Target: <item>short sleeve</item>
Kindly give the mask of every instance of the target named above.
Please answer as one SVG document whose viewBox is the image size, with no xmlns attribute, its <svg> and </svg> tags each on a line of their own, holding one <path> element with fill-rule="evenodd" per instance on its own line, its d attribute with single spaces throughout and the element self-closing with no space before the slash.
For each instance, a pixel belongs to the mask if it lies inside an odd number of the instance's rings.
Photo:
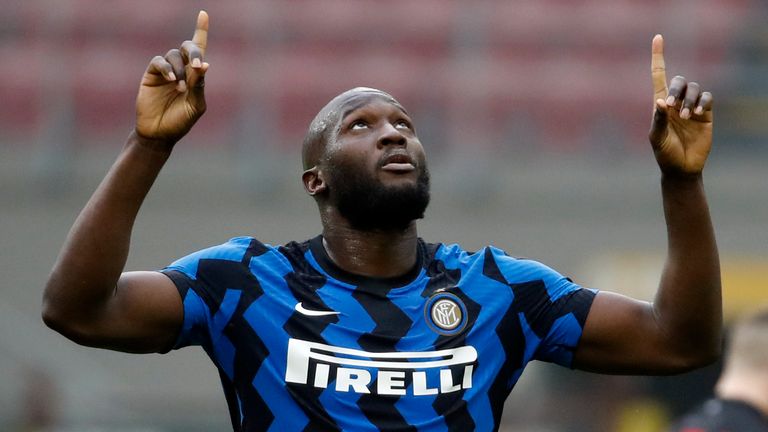
<svg viewBox="0 0 768 432">
<path fill-rule="evenodd" d="M 160 271 L 171 279 L 176 286 L 181 296 L 183 304 L 183 322 L 175 343 L 172 349 L 177 349 L 189 346 L 197 345 L 205 347 L 208 346 L 210 341 L 208 329 L 208 317 L 210 317 L 210 311 L 201 294 L 205 296 L 205 292 L 197 286 L 197 281 L 191 278 L 185 272 L 167 267 Z"/>
<path fill-rule="evenodd" d="M 494 250 L 493 255 L 514 295 L 512 307 L 518 317 L 526 335 L 526 351 L 531 350 L 533 359 L 556 363 L 568 367 L 572 367 L 573 353 L 579 342 L 587 316 L 596 294 L 595 290 L 584 288 L 547 266 L 534 260 L 512 258 L 504 255 L 500 251 Z"/>
<path fill-rule="evenodd" d="M 595 290 L 585 288 L 558 274 L 558 278 L 552 287 L 548 287 L 548 291 L 552 300 L 542 305 L 541 315 L 537 318 L 550 326 L 536 352 L 535 358 L 539 360 L 556 363 L 568 367 L 572 367 L 573 355 L 583 332 L 584 324 L 596 294 Z"/>
<path fill-rule="evenodd" d="M 212 315 L 221 303 L 226 288 L 221 285 L 226 279 L 227 274 L 243 272 L 248 270 L 242 264 L 247 250 L 253 239 L 245 237 L 233 239 L 224 244 L 205 249 L 191 254 L 177 260 L 159 271 L 171 279 L 179 291 L 183 304 L 183 322 L 175 343 L 172 349 L 178 349 L 186 346 L 199 345 L 208 351 L 211 347 L 211 323 Z"/>
</svg>

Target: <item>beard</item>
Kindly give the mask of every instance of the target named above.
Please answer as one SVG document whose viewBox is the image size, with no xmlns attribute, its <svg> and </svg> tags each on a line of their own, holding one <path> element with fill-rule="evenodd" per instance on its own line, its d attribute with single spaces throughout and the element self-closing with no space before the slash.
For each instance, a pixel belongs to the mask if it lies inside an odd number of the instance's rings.
<svg viewBox="0 0 768 432">
<path fill-rule="evenodd" d="M 430 176 L 425 164 L 420 163 L 418 167 L 419 174 L 415 184 L 392 186 L 386 186 L 370 174 L 361 165 L 345 164 L 337 164 L 329 171 L 330 201 L 354 229 L 365 231 L 401 231 L 408 227 L 414 220 L 423 218 L 430 199 Z"/>
</svg>

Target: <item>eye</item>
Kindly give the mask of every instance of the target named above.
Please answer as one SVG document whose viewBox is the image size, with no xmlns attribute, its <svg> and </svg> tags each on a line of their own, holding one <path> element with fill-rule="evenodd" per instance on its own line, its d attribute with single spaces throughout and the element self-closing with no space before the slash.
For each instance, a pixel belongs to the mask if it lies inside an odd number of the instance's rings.
<svg viewBox="0 0 768 432">
<path fill-rule="evenodd" d="M 405 120 L 399 120 L 393 125 L 398 129 L 410 129 L 411 127 L 410 123 Z"/>
<path fill-rule="evenodd" d="M 361 120 L 357 120 L 353 122 L 349 125 L 350 130 L 357 130 L 364 129 L 368 127 L 368 125 L 365 121 Z"/>
</svg>

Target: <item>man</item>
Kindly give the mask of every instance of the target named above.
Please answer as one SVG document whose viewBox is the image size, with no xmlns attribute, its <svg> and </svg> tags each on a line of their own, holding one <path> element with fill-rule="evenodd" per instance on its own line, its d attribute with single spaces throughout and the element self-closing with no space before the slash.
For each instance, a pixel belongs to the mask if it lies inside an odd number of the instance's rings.
<svg viewBox="0 0 768 432">
<path fill-rule="evenodd" d="M 735 324 L 725 360 L 725 368 L 715 388 L 716 397 L 707 401 L 698 408 L 681 419 L 671 430 L 681 432 L 768 432 L 768 308 L 764 308 L 747 316 Z"/>
<path fill-rule="evenodd" d="M 44 290 L 43 318 L 48 325 L 80 344 L 129 352 L 162 352 L 188 345 L 202 345 L 219 369 L 235 430 L 497 430 L 504 401 L 528 361 L 538 359 L 586 370 L 613 373 L 671 374 L 709 363 L 720 354 L 721 308 L 718 256 L 702 183 L 702 170 L 711 146 L 712 95 L 682 77 L 675 77 L 667 88 L 661 35 L 653 39 L 652 58 L 655 110 L 649 137 L 659 165 L 669 241 L 668 257 L 654 304 L 582 288 L 540 263 L 512 258 L 492 247 L 470 254 L 458 246 L 428 243 L 418 238 L 415 221 L 422 217 L 429 199 L 429 179 L 424 151 L 407 112 L 390 94 L 360 87 L 341 94 L 323 108 L 311 124 L 303 146 L 303 187 L 317 202 L 324 231 L 316 239 L 274 247 L 245 236 L 182 258 L 160 272 L 123 272 L 133 223 L 144 198 L 174 146 L 205 111 L 204 86 L 208 15 L 201 11 L 192 40 L 151 61 L 143 77 L 137 99 L 137 125 L 116 162 L 75 223 Z"/>
</svg>

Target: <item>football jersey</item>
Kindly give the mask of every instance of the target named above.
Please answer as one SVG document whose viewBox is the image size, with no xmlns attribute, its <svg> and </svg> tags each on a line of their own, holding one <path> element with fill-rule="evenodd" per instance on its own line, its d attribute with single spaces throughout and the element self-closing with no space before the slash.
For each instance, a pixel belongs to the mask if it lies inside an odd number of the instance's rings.
<svg viewBox="0 0 768 432">
<path fill-rule="evenodd" d="M 512 258 L 493 246 L 471 253 L 456 245 L 434 244 L 418 240 L 417 264 L 407 274 L 393 278 L 364 277 L 344 271 L 332 262 L 320 237 L 273 247 L 250 237 L 240 237 L 184 257 L 162 270 L 177 285 L 184 304 L 184 320 L 175 348 L 199 344 L 219 370 L 235 431 L 347 430 L 352 431 L 497 431 L 504 402 L 529 360 L 538 359 L 570 367 L 595 291 L 583 288 L 548 267 L 532 260 Z"/>
</svg>

